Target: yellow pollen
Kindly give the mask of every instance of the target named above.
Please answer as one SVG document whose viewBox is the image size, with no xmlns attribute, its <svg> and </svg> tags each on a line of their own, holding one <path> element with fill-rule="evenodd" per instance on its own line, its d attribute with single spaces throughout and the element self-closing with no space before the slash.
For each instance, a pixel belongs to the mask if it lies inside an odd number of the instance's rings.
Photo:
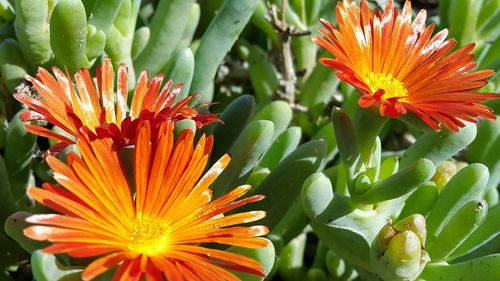
<svg viewBox="0 0 500 281">
<path fill-rule="evenodd" d="M 144 254 L 149 256 L 164 252 L 165 252 L 169 245 L 168 236 L 168 226 L 166 222 L 155 217 L 138 217 L 130 222 L 131 224 L 129 238 L 129 244 L 128 246 L 129 250 L 138 254 Z"/>
<path fill-rule="evenodd" d="M 365 82 L 369 87 L 373 93 L 380 89 L 384 90 L 384 94 L 383 94 L 382 98 L 386 100 L 390 98 L 394 98 L 397 97 L 399 102 L 408 102 L 408 92 L 405 87 L 404 83 L 393 77 L 392 74 L 386 74 L 369 72 L 365 77 Z"/>
</svg>

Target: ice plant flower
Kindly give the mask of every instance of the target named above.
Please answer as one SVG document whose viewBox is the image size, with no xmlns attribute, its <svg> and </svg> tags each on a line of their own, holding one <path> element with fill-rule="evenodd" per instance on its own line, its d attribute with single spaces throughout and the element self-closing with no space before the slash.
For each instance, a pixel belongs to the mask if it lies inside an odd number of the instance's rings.
<svg viewBox="0 0 500 281">
<path fill-rule="evenodd" d="M 265 217 L 265 211 L 255 211 L 227 214 L 231 210 L 248 203 L 263 200 L 260 194 L 237 200 L 250 190 L 250 186 L 243 185 L 213 201 L 210 185 L 228 164 L 230 158 L 226 154 L 203 175 L 212 145 L 212 138 L 203 136 L 193 145 L 194 133 L 189 129 L 182 132 L 174 143 L 173 121 L 169 120 L 161 123 L 157 132 L 153 131 L 149 120 L 142 120 L 137 128 L 137 133 L 133 156 L 133 167 L 129 173 L 117 146 L 110 138 L 91 139 L 82 134 L 76 142 L 82 156 L 69 153 L 67 165 L 50 155 L 47 160 L 54 173 L 54 178 L 61 186 L 45 183 L 42 188 L 30 188 L 28 192 L 35 200 L 60 214 L 39 214 L 28 217 L 27 221 L 34 224 L 24 230 L 25 235 L 36 240 L 47 240 L 54 243 L 42 250 L 47 253 L 64 253 L 77 258 L 97 257 L 85 269 L 82 274 L 83 280 L 90 280 L 116 266 L 115 280 L 198 280 L 239 280 L 226 269 L 264 276 L 262 265 L 252 259 L 241 255 L 206 247 L 202 243 L 217 243 L 252 248 L 266 247 L 269 241 L 258 236 L 267 234 L 268 230 L 265 226 L 242 226 Z M 132 173 L 134 178 L 133 183 L 128 180 Z"/>
<path fill-rule="evenodd" d="M 118 67 L 116 93 L 114 89 L 114 73 L 112 63 L 109 58 L 105 58 L 102 65 L 97 67 L 97 86 L 87 69 L 82 69 L 75 74 L 73 83 L 68 75 L 56 67 L 52 68 L 54 75 L 50 74 L 46 69 L 40 67 L 35 77 L 26 76 L 26 80 L 32 83 L 37 92 L 34 96 L 23 92 L 13 94 L 16 99 L 30 108 L 21 115 L 22 121 L 42 120 L 54 124 L 73 137 L 77 137 L 80 129 L 84 126 L 92 133 L 101 137 L 112 136 L 118 144 L 123 146 L 133 144 L 135 121 L 142 119 L 168 118 L 174 120 L 191 119 L 195 121 L 198 127 L 216 121 L 215 115 L 208 113 L 201 114 L 198 110 L 207 105 L 191 107 L 188 103 L 196 96 L 190 96 L 176 102 L 175 98 L 182 89 L 182 84 L 172 87 L 173 81 L 169 80 L 160 91 L 163 78 L 162 74 L 155 76 L 148 82 L 148 71 L 143 71 L 139 77 L 133 94 L 130 111 L 127 106 L 128 94 L 128 84 L 127 67 L 123 64 Z M 32 133 L 60 141 L 60 146 L 74 143 L 73 139 L 38 125 L 26 125 L 26 129 Z"/>
<path fill-rule="evenodd" d="M 498 94 L 483 94 L 470 92 L 487 84 L 486 79 L 494 74 L 493 70 L 470 71 L 476 67 L 471 52 L 475 44 L 470 44 L 450 53 L 456 44 L 454 39 L 446 39 L 448 32 L 446 28 L 433 36 L 434 24 L 426 26 L 426 10 L 421 10 L 412 22 L 412 10 L 410 1 L 405 2 L 402 13 L 394 7 L 393 1 L 389 0 L 383 12 L 371 10 L 365 1 L 361 1 L 361 8 L 354 2 L 345 0 L 338 2 L 336 10 L 338 29 L 326 20 L 321 20 L 324 28 L 318 28 L 324 38 L 317 37 L 313 38 L 316 43 L 333 54 L 334 58 L 323 58 L 319 61 L 329 67 L 338 70 L 337 75 L 340 79 L 355 86 L 362 94 L 357 103 L 365 109 L 377 105 L 382 116 L 398 117 L 411 111 L 436 130 L 440 130 L 440 124 L 454 132 L 465 125 L 461 120 L 475 122 L 474 117 L 483 117 L 494 121 L 495 117 L 490 108 L 479 103 L 485 100 L 500 98 Z"/>
</svg>

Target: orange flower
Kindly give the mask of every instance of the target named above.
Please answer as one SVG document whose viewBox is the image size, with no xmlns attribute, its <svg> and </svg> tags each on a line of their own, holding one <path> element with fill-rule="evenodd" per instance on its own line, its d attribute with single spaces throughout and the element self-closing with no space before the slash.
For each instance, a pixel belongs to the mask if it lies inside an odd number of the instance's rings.
<svg viewBox="0 0 500 281">
<path fill-rule="evenodd" d="M 264 196 L 256 195 L 235 201 L 249 191 L 250 187 L 244 185 L 213 201 L 210 186 L 227 165 L 230 159 L 226 154 L 202 176 L 207 163 L 212 145 L 212 138 L 203 136 L 193 147 L 194 133 L 185 129 L 174 143 L 173 136 L 173 121 L 162 122 L 157 132 L 152 131 L 149 121 L 143 119 L 138 127 L 133 157 L 134 166 L 128 174 L 125 162 L 121 160 L 119 148 L 108 138 L 90 139 L 82 134 L 77 142 L 82 158 L 73 153 L 68 155 L 68 166 L 52 156 L 48 156 L 47 160 L 54 173 L 54 177 L 64 188 L 47 183 L 41 188 L 31 188 L 27 191 L 36 201 L 61 213 L 33 215 L 26 220 L 37 225 L 24 229 L 25 235 L 36 240 L 47 240 L 55 243 L 43 249 L 47 253 L 65 253 L 76 258 L 99 257 L 87 266 L 82 275 L 83 280 L 90 280 L 118 265 L 114 280 L 162 280 L 163 276 L 170 280 L 238 280 L 228 269 L 264 276 L 263 269 L 259 263 L 247 257 L 225 251 L 204 247 L 199 243 L 217 243 L 252 248 L 265 247 L 269 242 L 259 236 L 269 233 L 265 226 L 241 226 L 265 217 L 264 211 L 253 211 L 226 215 L 222 215 L 245 204 L 262 200 Z M 135 180 L 132 184 L 128 179 L 133 174 Z"/>
<path fill-rule="evenodd" d="M 61 128 L 71 136 L 77 137 L 80 130 L 84 125 L 89 133 L 97 134 L 101 137 L 111 136 L 121 146 L 129 145 L 134 143 L 135 121 L 139 119 L 147 119 L 152 120 L 156 118 L 177 120 L 190 119 L 196 121 L 198 127 L 218 120 L 212 113 L 200 114 L 197 109 L 187 105 L 196 96 L 190 96 L 175 102 L 176 97 L 182 89 L 182 84 L 176 85 L 171 92 L 172 80 L 168 80 L 160 92 L 163 79 L 163 74 L 156 76 L 148 84 L 148 71 L 143 71 L 140 75 L 133 96 L 130 111 L 127 110 L 128 90 L 128 84 L 127 67 L 122 64 L 118 69 L 116 94 L 114 90 L 114 73 L 110 58 L 105 58 L 103 64 L 97 68 L 97 88 L 88 70 L 82 69 L 74 75 L 75 81 L 75 86 L 68 75 L 56 67 L 52 67 L 54 77 L 45 69 L 39 68 L 36 78 L 27 75 L 26 80 L 32 83 L 37 91 L 38 96 L 31 96 L 25 93 L 15 93 L 14 98 L 32 109 L 23 113 L 20 118 L 24 121 L 41 120 L 49 122 Z M 58 148 L 52 150 L 62 149 L 65 145 L 75 143 L 72 139 L 37 125 L 26 125 L 26 129 L 35 134 L 54 139 L 61 142 Z"/>
<path fill-rule="evenodd" d="M 321 21 L 326 29 L 318 29 L 326 38 L 312 38 L 316 43 L 333 54 L 335 58 L 322 58 L 319 62 L 339 71 L 337 75 L 340 79 L 353 85 L 363 94 L 357 103 L 364 109 L 378 104 L 381 116 L 397 117 L 410 111 L 414 113 L 435 130 L 439 130 L 441 124 L 454 132 L 465 125 L 461 120 L 474 122 L 473 117 L 482 117 L 492 120 L 496 119 L 490 108 L 479 103 L 484 100 L 500 98 L 498 94 L 482 94 L 470 92 L 487 84 L 486 79 L 494 74 L 493 70 L 470 71 L 476 67 L 471 52 L 475 44 L 467 45 L 450 54 L 457 42 L 452 39 L 445 40 L 448 32 L 444 29 L 433 36 L 434 24 L 425 26 L 426 10 L 421 10 L 412 22 L 412 11 L 410 1 L 406 2 L 401 13 L 394 7 L 393 1 L 389 0 L 384 11 L 371 11 L 365 1 L 361 1 L 361 8 L 354 2 L 344 0 L 337 5 L 337 15 L 338 29 L 326 20 Z"/>
</svg>

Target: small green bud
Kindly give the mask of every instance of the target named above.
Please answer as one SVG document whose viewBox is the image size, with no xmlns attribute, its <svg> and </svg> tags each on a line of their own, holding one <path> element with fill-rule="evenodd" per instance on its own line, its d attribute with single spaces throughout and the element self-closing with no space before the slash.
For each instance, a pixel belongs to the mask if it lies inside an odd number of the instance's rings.
<svg viewBox="0 0 500 281">
<path fill-rule="evenodd" d="M 403 231 L 393 237 L 390 241 L 387 249 L 384 255 L 387 259 L 395 263 L 400 263 L 400 260 L 412 260 L 419 259 L 420 255 L 421 245 L 419 237 L 412 231 Z"/>
<path fill-rule="evenodd" d="M 448 160 L 441 164 L 436 170 L 436 172 L 432 179 L 436 184 L 438 191 L 441 191 L 442 189 L 451 178 L 455 175 L 457 171 L 457 167 L 455 163 L 451 161 Z"/>
<path fill-rule="evenodd" d="M 400 221 L 394 225 L 395 229 L 401 232 L 406 231 L 411 231 L 415 233 L 419 238 L 421 242 L 421 244 L 425 246 L 426 234 L 426 224 L 425 219 L 422 215 L 418 214 L 414 214 Z"/>
<path fill-rule="evenodd" d="M 402 220 L 393 226 L 387 225 L 383 227 L 374 241 L 371 248 L 371 256 L 374 268 L 379 276 L 384 280 L 415 280 L 424 268 L 426 263 L 430 260 L 428 255 L 423 249 L 426 235 L 425 220 L 423 216 L 417 214 L 408 217 Z"/>
<path fill-rule="evenodd" d="M 385 225 L 380 231 L 376 238 L 375 239 L 371 248 L 372 258 L 376 259 L 377 260 L 381 257 L 387 248 L 390 242 L 390 241 L 397 233 L 396 229 L 395 229 L 390 225 Z"/>
<path fill-rule="evenodd" d="M 371 186 L 371 182 L 368 176 L 366 175 L 361 175 L 357 177 L 355 181 L 355 193 L 358 194 L 362 194 L 368 190 Z"/>
<path fill-rule="evenodd" d="M 419 238 L 413 231 L 404 231 L 394 236 L 389 243 L 388 247 L 383 256 L 379 261 L 383 266 L 378 274 L 385 280 L 415 280 L 421 272 L 426 264 L 429 260 L 427 253 L 422 250 L 422 246 Z"/>
</svg>

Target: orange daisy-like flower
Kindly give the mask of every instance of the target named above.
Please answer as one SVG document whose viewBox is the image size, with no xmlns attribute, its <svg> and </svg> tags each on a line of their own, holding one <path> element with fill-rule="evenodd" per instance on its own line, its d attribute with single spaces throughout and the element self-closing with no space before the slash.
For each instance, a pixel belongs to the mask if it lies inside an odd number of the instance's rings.
<svg viewBox="0 0 500 281">
<path fill-rule="evenodd" d="M 336 13 L 338 25 L 338 29 L 326 20 L 321 21 L 326 29 L 319 29 L 325 38 L 312 38 L 316 43 L 333 54 L 335 58 L 322 58 L 320 63 L 340 71 L 336 74 L 340 79 L 353 85 L 363 94 L 357 103 L 364 109 L 378 104 L 382 116 L 397 117 L 408 112 L 413 112 L 435 130 L 439 130 L 441 124 L 454 132 L 465 125 L 461 120 L 474 122 L 473 117 L 482 117 L 492 120 L 496 119 L 491 109 L 479 103 L 484 100 L 500 98 L 498 94 L 482 94 L 470 92 L 485 85 L 487 78 L 493 75 L 493 70 L 470 71 L 476 67 L 471 52 L 475 44 L 467 45 L 450 54 L 457 42 L 452 39 L 445 40 L 448 32 L 444 29 L 433 36 L 434 24 L 425 26 L 426 10 L 421 10 L 412 22 L 412 11 L 410 1 L 406 2 L 402 11 L 398 11 L 390 0 L 383 12 L 370 10 L 366 2 L 362 1 L 360 7 L 354 2 L 344 0 L 338 2 Z"/>
<path fill-rule="evenodd" d="M 138 127 L 133 157 L 133 166 L 129 174 L 118 147 L 108 138 L 90 139 L 84 135 L 80 136 L 77 143 L 82 158 L 73 153 L 68 155 L 68 165 L 49 155 L 47 160 L 54 173 L 54 177 L 62 187 L 46 183 L 43 188 L 29 188 L 28 193 L 37 201 L 61 214 L 43 214 L 30 216 L 27 221 L 34 224 L 24 230 L 25 235 L 36 240 L 47 240 L 54 243 L 43 250 L 47 253 L 66 253 L 70 256 L 79 258 L 99 257 L 87 266 L 82 275 L 83 280 L 90 280 L 118 265 L 113 280 L 161 280 L 165 278 L 169 280 L 239 280 L 227 269 L 264 276 L 263 267 L 257 262 L 244 256 L 220 250 L 205 247 L 199 243 L 217 243 L 251 248 L 266 247 L 269 241 L 259 237 L 268 233 L 266 226 L 241 226 L 265 217 L 264 211 L 251 211 L 223 216 L 228 212 L 245 204 L 262 200 L 264 196 L 256 195 L 235 201 L 249 191 L 250 187 L 244 185 L 217 199 L 212 200 L 211 184 L 227 165 L 230 159 L 226 154 L 202 176 L 207 163 L 212 145 L 212 138 L 203 136 L 193 147 L 194 133 L 190 130 L 183 131 L 174 144 L 173 121 L 169 120 L 161 123 L 157 132 L 153 132 L 149 121 L 143 119 Z M 132 173 L 134 180 L 132 184 L 129 180 Z"/>
<path fill-rule="evenodd" d="M 105 58 L 102 65 L 97 67 L 97 88 L 88 69 L 82 69 L 74 75 L 75 83 L 71 81 L 68 74 L 55 67 L 52 68 L 54 76 L 49 73 L 46 69 L 40 68 L 36 77 L 26 76 L 26 80 L 32 83 L 37 92 L 34 96 L 26 93 L 15 93 L 14 98 L 32 109 L 23 113 L 20 118 L 24 121 L 40 120 L 49 122 L 59 127 L 73 137 L 77 137 L 81 128 L 86 127 L 89 132 L 101 137 L 112 136 L 119 145 L 124 146 L 134 143 L 135 126 L 138 119 L 146 119 L 153 120 L 157 118 L 174 120 L 191 119 L 195 121 L 198 127 L 218 120 L 212 113 L 200 114 L 196 108 L 204 105 L 192 107 L 188 103 L 196 96 L 190 96 L 175 102 L 176 97 L 182 89 L 182 84 L 177 85 L 171 90 L 173 82 L 169 80 L 160 91 L 163 78 L 162 74 L 154 77 L 148 83 L 148 71 L 143 71 L 140 75 L 133 95 L 130 112 L 127 108 L 128 92 L 128 71 L 125 65 L 120 65 L 117 76 L 116 94 L 114 90 L 114 73 L 112 63 L 109 58 Z M 32 133 L 60 141 L 59 149 L 68 144 L 74 144 L 72 139 L 37 125 L 26 125 L 26 129 Z"/>
</svg>

